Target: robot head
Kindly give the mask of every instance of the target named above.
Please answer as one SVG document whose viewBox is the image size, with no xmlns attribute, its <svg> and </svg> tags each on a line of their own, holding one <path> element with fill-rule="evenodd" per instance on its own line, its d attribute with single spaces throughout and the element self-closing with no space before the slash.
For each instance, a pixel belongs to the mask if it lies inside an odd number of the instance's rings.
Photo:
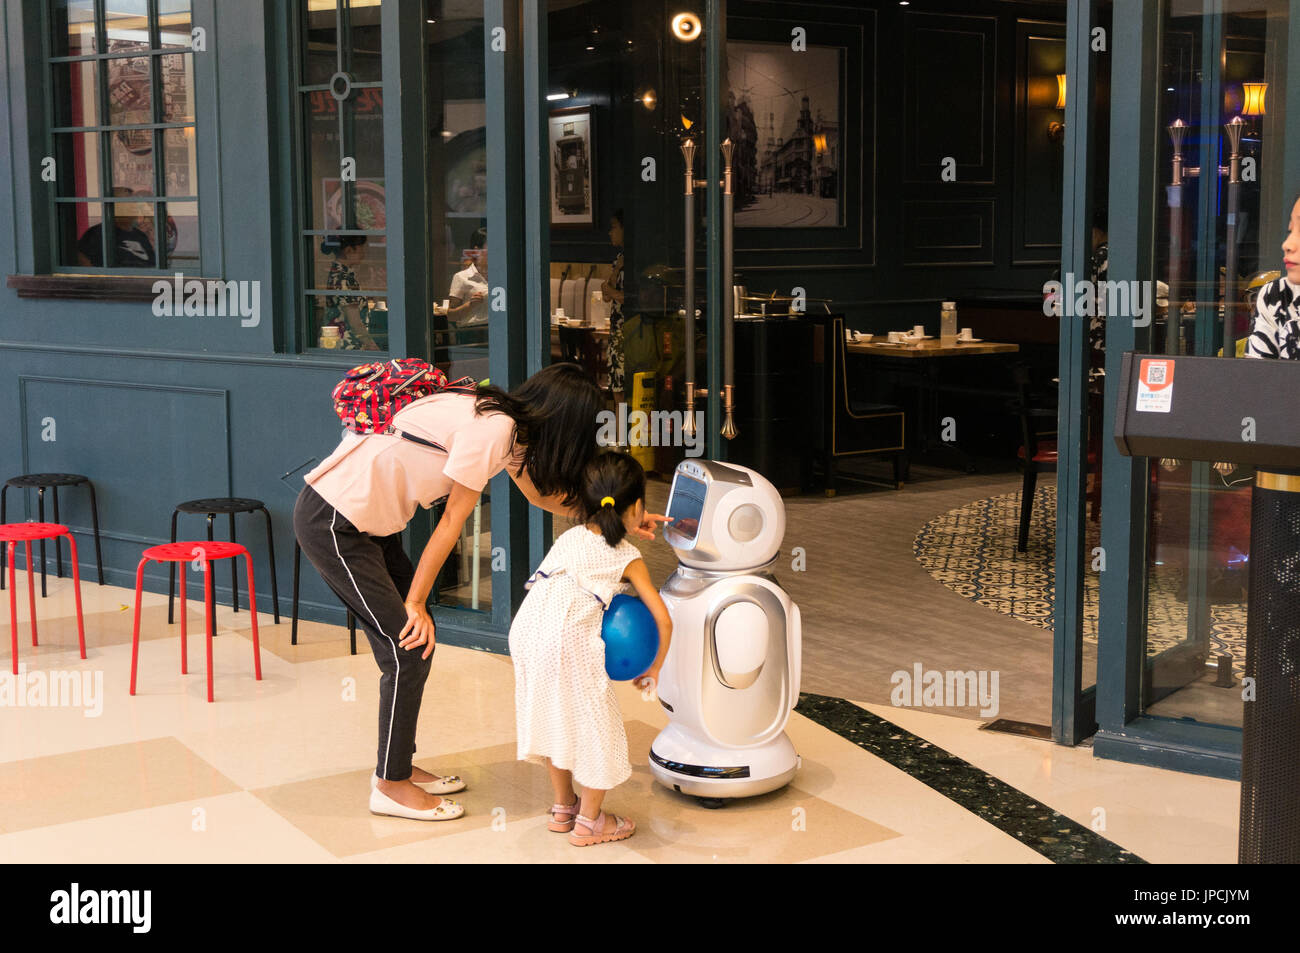
<svg viewBox="0 0 1300 953">
<path fill-rule="evenodd" d="M 783 540 L 785 521 L 783 502 L 773 485 L 759 474 L 745 467 L 705 460 L 687 460 L 679 464 L 675 471 L 668 503 L 668 515 L 673 522 L 665 525 L 664 535 L 682 564 L 695 568 L 717 570 L 743 570 L 762 566 L 775 557 Z"/>
</svg>

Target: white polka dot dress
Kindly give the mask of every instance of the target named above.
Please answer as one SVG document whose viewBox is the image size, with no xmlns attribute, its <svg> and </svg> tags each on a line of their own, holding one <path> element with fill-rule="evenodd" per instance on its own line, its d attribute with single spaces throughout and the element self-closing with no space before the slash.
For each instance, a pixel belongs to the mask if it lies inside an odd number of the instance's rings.
<svg viewBox="0 0 1300 953">
<path fill-rule="evenodd" d="M 627 538 L 611 548 L 601 536 L 580 525 L 561 535 L 527 584 L 529 590 L 513 622 L 508 642 L 515 669 L 518 759 L 532 761 L 549 758 L 556 767 L 572 771 L 578 786 L 608 791 L 631 776 L 622 714 L 606 671 L 604 645 L 600 633 L 603 613 L 612 597 L 627 587 L 620 580 L 627 565 L 641 555 Z"/>
</svg>

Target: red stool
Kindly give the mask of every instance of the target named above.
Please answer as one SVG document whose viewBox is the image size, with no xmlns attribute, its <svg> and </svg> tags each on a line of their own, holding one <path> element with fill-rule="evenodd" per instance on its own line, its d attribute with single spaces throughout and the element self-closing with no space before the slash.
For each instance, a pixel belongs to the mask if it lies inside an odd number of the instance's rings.
<svg viewBox="0 0 1300 953">
<path fill-rule="evenodd" d="M 29 593 L 29 606 L 33 647 L 38 645 L 31 541 L 66 538 L 70 543 L 80 652 L 81 659 L 86 659 L 83 616 L 80 594 L 80 584 L 75 541 L 67 526 L 59 524 L 31 523 L 0 524 L 0 547 L 7 546 L 8 568 L 9 572 L 12 669 L 14 675 L 19 675 L 18 662 L 17 608 L 15 581 L 14 549 L 18 542 L 24 542 Z"/>
<path fill-rule="evenodd" d="M 246 561 L 256 679 L 261 681 L 260 651 L 254 583 L 254 570 L 249 551 L 241 545 L 229 542 L 205 540 L 174 542 L 150 547 L 144 551 L 137 570 L 131 670 L 130 695 L 136 694 L 137 669 L 142 592 L 145 566 L 150 562 L 178 563 L 180 567 L 180 604 L 181 668 L 182 674 L 188 674 L 187 653 L 186 603 L 185 567 L 187 563 L 202 559 L 205 577 L 207 700 L 213 703 L 212 639 L 216 631 L 212 571 L 212 561 L 243 556 Z"/>
</svg>

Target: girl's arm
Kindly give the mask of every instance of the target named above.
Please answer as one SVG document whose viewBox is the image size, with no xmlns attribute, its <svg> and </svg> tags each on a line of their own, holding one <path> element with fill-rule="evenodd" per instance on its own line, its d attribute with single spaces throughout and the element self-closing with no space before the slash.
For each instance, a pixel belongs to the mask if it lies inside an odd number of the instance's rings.
<svg viewBox="0 0 1300 953">
<path fill-rule="evenodd" d="M 427 608 L 427 599 L 437 576 L 460 536 L 466 521 L 482 494 L 454 481 L 442 514 L 420 558 L 404 604 L 409 618 L 400 635 L 399 645 L 405 649 L 413 649 L 422 645 L 427 646 L 421 658 L 428 658 L 435 648 L 435 627 Z"/>
<path fill-rule="evenodd" d="M 651 580 L 648 569 L 643 559 L 638 558 L 630 562 L 625 568 L 623 578 L 632 585 L 638 596 L 650 611 L 656 623 L 659 634 L 659 651 L 653 663 L 645 673 L 634 680 L 634 684 L 641 689 L 646 688 L 649 680 L 658 681 L 659 674 L 670 645 L 672 630 L 671 618 L 664 602 Z"/>
</svg>

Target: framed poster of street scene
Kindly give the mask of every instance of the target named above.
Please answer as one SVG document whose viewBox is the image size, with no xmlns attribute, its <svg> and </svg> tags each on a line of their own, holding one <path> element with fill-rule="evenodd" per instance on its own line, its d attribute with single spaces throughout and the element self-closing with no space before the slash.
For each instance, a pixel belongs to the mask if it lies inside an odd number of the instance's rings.
<svg viewBox="0 0 1300 953">
<path fill-rule="evenodd" d="M 834 228 L 844 225 L 841 206 L 843 169 L 840 132 L 844 51 L 843 47 L 808 45 L 806 49 L 792 50 L 790 42 L 727 42 L 728 83 L 727 133 L 735 144 L 733 156 L 733 186 L 736 196 L 735 227 Z"/>
<path fill-rule="evenodd" d="M 551 163 L 551 225 L 556 226 L 592 227 L 596 221 L 594 202 L 595 190 L 594 119 L 593 108 L 585 106 L 554 110 L 549 115 L 549 144 Z"/>
<path fill-rule="evenodd" d="M 875 262 L 876 92 L 876 11 L 869 9 L 829 8 L 810 12 L 797 21 L 781 19 L 779 12 L 788 8 L 770 4 L 776 16 L 728 15 L 725 73 L 724 134 L 732 139 L 735 201 L 736 250 L 746 252 L 749 268 L 788 266 L 792 255 L 822 267 L 849 267 L 840 253 L 851 253 L 854 266 Z M 754 0 L 745 10 L 769 6 Z"/>
</svg>

